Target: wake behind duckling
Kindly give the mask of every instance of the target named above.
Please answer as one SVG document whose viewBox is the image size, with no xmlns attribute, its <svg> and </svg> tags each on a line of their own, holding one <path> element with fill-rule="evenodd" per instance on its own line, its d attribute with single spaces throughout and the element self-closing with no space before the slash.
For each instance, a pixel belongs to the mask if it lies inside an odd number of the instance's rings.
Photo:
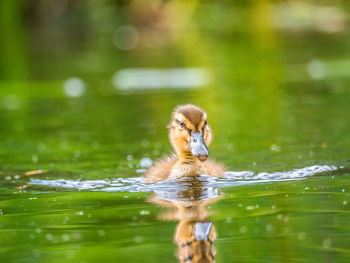
<svg viewBox="0 0 350 263">
<path fill-rule="evenodd" d="M 48 190 L 52 189 L 67 189 L 81 191 L 93 191 L 116 192 L 164 192 L 168 193 L 175 192 L 189 186 L 190 181 L 188 177 L 178 178 L 180 179 L 173 178 L 155 183 L 146 183 L 144 177 L 130 177 L 128 178 L 117 178 L 111 179 L 95 180 L 49 179 L 37 179 L 31 178 L 27 185 L 35 188 L 39 187 L 43 187 Z M 231 171 L 225 172 L 225 178 L 218 178 L 206 175 L 197 176 L 196 179 L 201 184 L 201 188 L 213 189 L 217 189 L 225 187 L 232 187 L 244 185 L 295 180 L 302 180 L 317 175 L 325 175 L 329 176 L 333 174 L 337 171 L 344 168 L 343 166 L 325 165 L 315 165 L 299 169 L 295 169 L 290 171 L 268 173 L 266 172 L 255 173 L 250 171 Z"/>
</svg>

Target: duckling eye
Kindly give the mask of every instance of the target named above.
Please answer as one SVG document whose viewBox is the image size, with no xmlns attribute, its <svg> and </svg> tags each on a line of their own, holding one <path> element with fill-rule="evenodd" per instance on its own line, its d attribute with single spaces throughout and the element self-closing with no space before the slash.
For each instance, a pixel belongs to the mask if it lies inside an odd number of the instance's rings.
<svg viewBox="0 0 350 263">
<path fill-rule="evenodd" d="M 179 121 L 181 122 L 179 123 L 182 128 L 186 128 L 186 126 L 184 122 L 183 121 Z"/>
<path fill-rule="evenodd" d="M 204 124 L 207 125 L 207 121 L 206 119 Z"/>
</svg>

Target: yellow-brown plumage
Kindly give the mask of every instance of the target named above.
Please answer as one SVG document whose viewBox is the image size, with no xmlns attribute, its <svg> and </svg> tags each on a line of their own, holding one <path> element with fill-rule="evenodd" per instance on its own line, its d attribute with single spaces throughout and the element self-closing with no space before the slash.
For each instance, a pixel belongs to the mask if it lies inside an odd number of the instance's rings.
<svg viewBox="0 0 350 263">
<path fill-rule="evenodd" d="M 177 245 L 177 256 L 180 263 L 206 263 L 215 262 L 215 257 L 216 251 L 213 244 L 217 236 L 217 232 L 213 223 L 206 218 L 212 214 L 212 211 L 207 211 L 206 206 L 215 202 L 220 199 L 220 196 L 208 195 L 201 181 L 194 177 L 186 181 L 186 185 L 174 195 L 170 198 L 164 199 L 161 195 L 155 194 L 148 198 L 148 202 L 172 209 L 159 215 L 159 218 L 163 220 L 179 220 L 174 235 L 174 240 Z"/>
<path fill-rule="evenodd" d="M 207 122 L 207 116 L 205 112 L 199 108 L 193 105 L 188 104 L 186 105 L 181 105 L 176 107 L 172 114 L 172 118 L 168 127 L 169 129 L 169 139 L 175 152 L 175 156 L 166 158 L 158 162 L 147 171 L 145 175 L 147 182 L 154 182 L 164 180 L 169 178 L 173 178 L 185 176 L 193 176 L 203 174 L 219 177 L 224 177 L 224 170 L 222 166 L 210 160 L 206 160 L 210 152 L 205 153 L 205 148 L 211 143 L 212 137 L 212 132 Z M 193 138 L 193 134 L 201 135 L 202 140 L 201 151 L 198 155 L 193 155 L 193 141 L 197 140 Z"/>
</svg>

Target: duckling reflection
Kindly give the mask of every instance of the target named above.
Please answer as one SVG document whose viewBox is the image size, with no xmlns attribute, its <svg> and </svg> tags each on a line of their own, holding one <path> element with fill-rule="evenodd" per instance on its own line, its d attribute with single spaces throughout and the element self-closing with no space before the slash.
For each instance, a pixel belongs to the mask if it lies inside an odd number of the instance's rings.
<svg viewBox="0 0 350 263">
<path fill-rule="evenodd" d="M 174 237 L 174 242 L 178 245 L 177 256 L 180 262 L 194 262 L 198 263 L 215 262 L 215 256 L 216 252 L 214 248 L 213 243 L 217 236 L 217 232 L 211 220 L 205 219 L 211 214 L 206 209 L 206 205 L 216 202 L 219 198 L 219 194 L 218 189 L 210 187 L 204 187 L 202 181 L 197 177 L 191 177 L 181 181 L 181 185 L 179 191 L 170 193 L 165 191 L 156 193 L 148 201 L 164 207 L 174 208 L 174 210 L 161 215 L 160 218 L 163 220 L 179 220 Z"/>
<path fill-rule="evenodd" d="M 169 129 L 169 139 L 176 155 L 170 158 L 166 158 L 158 162 L 145 173 L 146 182 L 156 182 L 170 178 L 174 178 L 204 174 L 219 177 L 224 177 L 224 170 L 221 165 L 207 159 L 209 155 L 209 151 L 207 147 L 211 142 L 212 138 L 212 132 L 207 122 L 207 114 L 201 109 L 193 105 L 188 104 L 177 106 L 173 112 L 171 121 L 168 127 Z"/>
</svg>

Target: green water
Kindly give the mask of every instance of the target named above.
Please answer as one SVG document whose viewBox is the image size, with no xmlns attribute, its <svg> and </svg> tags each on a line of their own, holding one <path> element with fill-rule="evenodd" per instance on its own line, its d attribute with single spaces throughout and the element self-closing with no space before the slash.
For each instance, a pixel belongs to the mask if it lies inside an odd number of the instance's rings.
<svg viewBox="0 0 350 263">
<path fill-rule="evenodd" d="M 240 4 L 189 1 L 191 5 L 177 8 L 193 12 L 190 16 L 191 24 L 175 29 L 171 27 L 164 29 L 170 36 L 161 46 L 153 48 L 139 47 L 129 51 L 118 50 L 111 41 L 114 30 L 124 23 L 129 11 L 106 3 L 82 4 L 70 15 L 39 26 L 35 19 L 30 23 L 16 23 L 16 15 L 2 15 L 0 28 L 5 37 L 1 44 L 0 91 L 0 262 L 177 262 L 178 244 L 173 240 L 182 222 L 189 218 L 191 222 L 212 222 L 217 235 L 210 249 L 215 249 L 217 262 L 350 262 L 350 175 L 349 171 L 350 137 L 350 30 L 347 24 L 350 7 L 345 1 L 323 1 L 324 6 L 331 5 L 339 19 L 331 23 L 316 16 L 318 10 L 308 1 L 300 7 L 307 13 L 289 13 L 275 2 Z M 206 110 L 215 137 L 210 148 L 212 158 L 225 165 L 227 171 L 282 172 L 317 165 L 334 165 L 342 168 L 298 180 L 289 180 L 218 188 L 220 196 L 204 201 L 192 200 L 190 206 L 198 209 L 198 213 L 179 212 L 185 205 L 178 200 L 166 203 L 150 201 L 154 192 L 108 192 L 29 185 L 31 179 L 109 180 L 120 178 L 140 177 L 140 161 L 144 158 L 156 160 L 171 152 L 166 127 L 174 106 L 192 102 Z M 143 90 L 122 92 L 115 89 L 111 81 L 114 73 L 125 68 L 194 68 L 205 68 L 210 74 L 210 82 L 198 88 Z M 63 88 L 65 81 L 76 75 L 85 83 L 85 92 L 76 98 L 68 97 Z M 27 15 L 17 11 L 22 6 L 21 1 L 5 1 L 1 4 L 9 13 Z M 196 185 L 181 194 L 191 199 L 194 188 L 201 192 L 203 187 Z M 281 20 L 266 22 L 266 14 L 278 19 L 285 18 L 289 27 Z M 28 175 L 28 171 L 42 170 L 41 174 Z M 8 23 L 13 23 L 12 31 L 5 30 Z"/>
</svg>

